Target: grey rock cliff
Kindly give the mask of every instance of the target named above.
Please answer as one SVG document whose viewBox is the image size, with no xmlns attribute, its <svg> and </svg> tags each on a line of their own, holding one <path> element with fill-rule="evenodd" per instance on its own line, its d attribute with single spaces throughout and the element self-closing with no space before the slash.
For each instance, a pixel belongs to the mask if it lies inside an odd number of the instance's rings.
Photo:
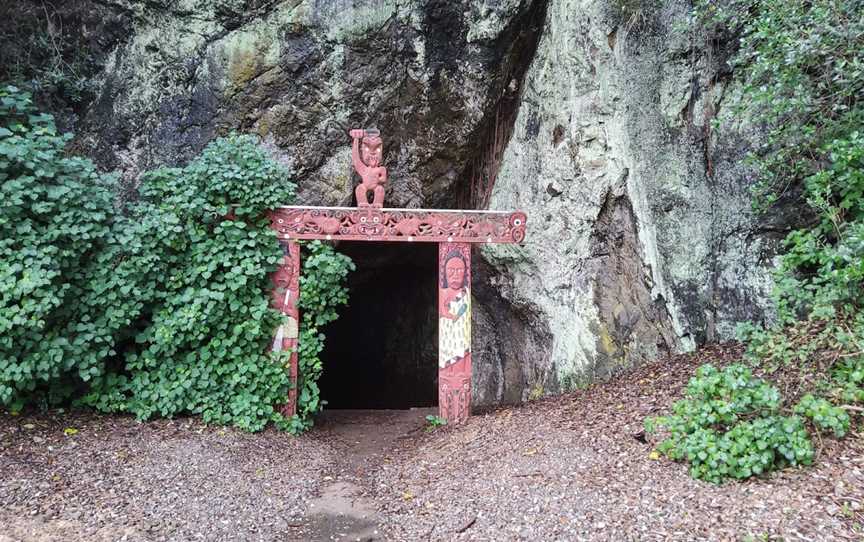
<svg viewBox="0 0 864 542">
<path fill-rule="evenodd" d="M 742 165 L 748 139 L 741 131 L 717 132 L 710 121 L 725 114 L 724 97 L 736 90 L 733 76 L 725 67 L 724 54 L 690 22 L 688 2 L 620 2 L 605 0 L 551 0 L 541 41 L 527 76 L 513 135 L 503 157 L 491 200 L 492 207 L 521 207 L 530 214 L 531 234 L 525 247 L 486 247 L 483 254 L 506 284 L 501 290 L 508 301 L 527 308 L 549 326 L 551 342 L 545 346 L 545 381 L 566 388 L 662 354 L 691 349 L 708 341 L 730 339 L 737 321 L 764 318 L 769 304 L 771 255 L 776 241 L 750 210 L 748 170 Z"/>
<path fill-rule="evenodd" d="M 94 41 L 93 98 L 76 109 L 76 145 L 106 168 L 120 170 L 131 193 L 142 170 L 186 162 L 215 137 L 233 130 L 256 133 L 276 157 L 292 167 L 302 204 L 352 205 L 349 127 L 379 127 L 385 138 L 385 161 L 390 173 L 387 206 L 430 207 L 521 208 L 529 213 L 529 237 L 523 246 L 488 246 L 475 253 L 475 401 L 479 404 L 514 402 L 566 389 L 663 354 L 731 337 L 735 321 L 766 318 L 771 257 L 779 226 L 762 224 L 750 211 L 749 173 L 742 163 L 750 134 L 712 129 L 712 120 L 728 114 L 724 101 L 736 90 L 734 76 L 725 65 L 729 50 L 700 34 L 690 21 L 688 2 L 641 0 L 185 0 L 179 1 L 75 0 L 74 9 L 92 15 L 91 33 L 99 33 L 98 21 L 112 21 L 110 40 Z M 389 333 L 393 352 L 414 352 L 404 370 L 435 376 L 435 352 L 409 343 L 417 337 L 434 337 L 435 314 L 394 302 L 383 313 L 416 333 Z M 372 271 L 351 279 L 364 298 L 387 298 L 389 289 Z M 401 265 L 398 253 L 380 258 L 361 250 L 353 256 L 381 269 Z"/>
</svg>

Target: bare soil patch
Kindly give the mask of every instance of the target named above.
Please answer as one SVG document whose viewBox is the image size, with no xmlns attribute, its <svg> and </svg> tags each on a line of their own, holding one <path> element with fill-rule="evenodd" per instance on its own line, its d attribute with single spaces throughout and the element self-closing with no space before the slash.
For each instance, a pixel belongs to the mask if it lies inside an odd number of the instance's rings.
<svg viewBox="0 0 864 542">
<path fill-rule="evenodd" d="M 206 427 L 194 420 L 159 421 L 142 424 L 130 418 L 99 416 L 88 412 L 56 413 L 23 417 L 4 416 L 0 422 L 0 520 L 0 533 L 13 540 L 249 540 L 298 539 L 294 534 L 304 523 L 304 514 L 321 483 L 319 472 L 335 460 L 335 453 L 326 443 L 308 439 L 295 439 L 271 430 L 255 435 L 227 429 Z"/>
</svg>

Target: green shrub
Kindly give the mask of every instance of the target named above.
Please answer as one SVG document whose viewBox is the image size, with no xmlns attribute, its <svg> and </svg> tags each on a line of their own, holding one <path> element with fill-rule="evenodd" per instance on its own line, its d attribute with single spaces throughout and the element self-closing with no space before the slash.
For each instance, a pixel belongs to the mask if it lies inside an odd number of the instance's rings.
<svg viewBox="0 0 864 542">
<path fill-rule="evenodd" d="M 816 426 L 823 429 L 831 429 L 836 437 L 842 437 L 848 432 L 850 424 L 850 417 L 843 409 L 833 405 L 823 397 L 816 397 L 812 394 L 805 394 L 794 408 L 795 413 L 811 419 Z"/>
<path fill-rule="evenodd" d="M 106 411 L 128 411 L 143 419 L 187 413 L 201 414 L 205 423 L 232 424 L 247 430 L 260 430 L 267 421 L 284 422 L 273 406 L 286 398 L 289 381 L 281 363 L 269 354 L 267 345 L 281 318 L 278 312 L 268 307 L 268 276 L 282 256 L 265 211 L 292 199 L 295 186 L 284 181 L 288 173 L 265 155 L 251 136 L 232 136 L 212 142 L 198 158 L 183 168 L 163 168 L 143 175 L 139 199 L 118 226 L 118 241 L 99 267 L 118 279 L 98 295 L 117 296 L 116 305 L 131 313 L 140 307 L 143 311 L 132 343 L 126 345 L 122 371 L 96 376 L 84 403 Z"/>
<path fill-rule="evenodd" d="M 0 24 L 4 45 L 0 50 L 0 81 L 7 81 L 33 92 L 41 104 L 50 103 L 61 109 L 79 106 L 91 99 L 99 88 L 94 76 L 99 66 L 100 49 L 107 49 L 109 44 L 105 41 L 117 40 L 119 36 L 110 31 L 99 35 L 99 39 L 94 39 L 95 29 L 81 32 L 81 27 L 92 24 L 84 14 L 92 10 L 83 10 L 69 2 L 17 2 L 4 4 L 3 19 Z"/>
<path fill-rule="evenodd" d="M 835 365 L 829 385 L 834 388 L 828 392 L 839 401 L 851 403 L 864 402 L 864 357 L 858 356 L 851 359 L 845 360 Z"/>
<path fill-rule="evenodd" d="M 779 311 L 778 324 L 767 331 L 751 326 L 744 330 L 744 340 L 751 344 L 751 357 L 785 363 L 810 359 L 823 345 L 807 344 L 806 336 L 786 327 L 800 319 L 819 321 L 853 318 L 864 302 L 864 135 L 860 132 L 864 121 L 864 24 L 859 0 L 725 0 L 721 2 L 699 0 L 696 4 L 697 19 L 711 32 L 740 37 L 732 64 L 744 91 L 728 103 L 742 120 L 761 128 L 765 135 L 749 158 L 760 174 L 754 189 L 757 208 L 766 210 L 779 199 L 799 194 L 812 212 L 813 223 L 790 233 L 785 240 L 781 264 L 775 274 L 775 298 Z M 834 326 L 829 335 L 843 326 Z"/>
<path fill-rule="evenodd" d="M 672 415 L 646 419 L 646 430 L 652 433 L 663 427 L 669 435 L 657 445 L 657 450 L 674 460 L 685 460 L 689 463 L 691 476 L 717 484 L 728 478 L 742 479 L 768 472 L 788 465 L 809 464 L 813 457 L 812 443 L 801 418 L 780 415 L 781 398 L 778 389 L 763 380 L 754 377 L 748 367 L 739 364 L 729 366 L 721 371 L 710 365 L 701 366 L 688 384 L 685 398 L 673 404 Z"/>
<path fill-rule="evenodd" d="M 864 24 L 858 0 L 726 0 L 722 2 L 698 1 L 696 7 L 697 18 L 710 30 L 739 36 L 739 48 L 732 62 L 744 91 L 729 103 L 740 117 L 764 129 L 765 137 L 750 157 L 760 176 L 755 188 L 757 207 L 766 210 L 781 197 L 799 194 L 812 212 L 814 222 L 786 236 L 781 264 L 775 274 L 775 295 L 779 316 L 777 324 L 766 331 L 755 326 L 745 327 L 743 339 L 750 344 L 751 358 L 786 363 L 809 360 L 822 346 L 806 339 L 813 326 L 808 325 L 806 334 L 788 326 L 800 319 L 819 321 L 854 318 L 864 303 L 864 138 L 860 130 L 864 120 Z M 830 335 L 843 326 L 830 326 L 818 339 L 831 342 Z"/>
<path fill-rule="evenodd" d="M 294 423 L 299 430 L 311 426 L 311 416 L 321 410 L 325 403 L 320 396 L 320 390 L 317 384 L 323 370 L 323 365 L 319 356 L 324 347 L 325 336 L 321 330 L 324 326 L 338 318 L 337 308 L 348 302 L 348 291 L 345 285 L 347 274 L 355 268 L 353 262 L 346 256 L 337 252 L 330 246 L 316 240 L 305 245 L 301 258 L 303 270 L 301 277 L 299 308 L 301 312 L 301 321 L 299 343 L 299 352 L 298 415 Z"/>
<path fill-rule="evenodd" d="M 322 408 L 316 383 L 322 369 L 319 354 L 325 337 L 319 329 L 337 317 L 336 308 L 348 301 L 344 281 L 353 263 L 328 246 L 315 242 L 305 247 L 300 306 L 302 310 L 299 413 L 287 421 L 273 408 L 286 400 L 290 381 L 284 367 L 288 353 L 271 354 L 268 346 L 283 316 L 269 307 L 270 275 L 283 255 L 265 212 L 294 198 L 294 185 L 286 180 L 287 172 L 264 153 L 253 137 L 234 135 L 212 142 L 195 161 L 182 168 L 162 168 L 143 175 L 139 199 L 122 214 L 114 211 L 109 183 L 84 159 L 63 157 L 66 138 L 56 135 L 51 117 L 33 115 L 28 96 L 11 89 L 0 95 L 5 130 L 0 133 L 0 170 L 2 189 L 0 288 L 0 402 L 15 409 L 44 397 L 57 401 L 80 395 L 80 403 L 108 412 L 129 412 L 141 419 L 199 413 L 206 423 L 231 424 L 253 432 L 272 422 L 297 432 L 311 425 L 311 415 Z"/>
<path fill-rule="evenodd" d="M 785 240 L 786 251 L 776 277 L 776 291 L 782 322 L 788 322 L 803 314 L 823 320 L 858 311 L 864 302 L 864 201 L 864 135 L 856 131 L 849 134 L 847 138 L 833 141 L 824 148 L 830 161 L 824 169 L 805 179 L 805 193 L 808 203 L 817 213 L 818 222 L 809 228 L 792 232 Z"/>
<path fill-rule="evenodd" d="M 770 371 L 780 367 L 797 367 L 806 384 L 819 394 L 805 394 L 792 411 L 800 416 L 781 416 L 781 402 L 778 390 L 763 381 L 754 378 L 741 364 L 719 372 L 712 368 L 701 367 L 688 386 L 687 398 L 674 404 L 672 415 L 645 420 L 650 429 L 659 424 L 670 432 L 658 448 L 673 459 L 689 461 L 692 476 L 714 482 L 728 478 L 746 478 L 787 464 L 806 464 L 812 460 L 812 449 L 804 418 L 841 438 L 852 424 L 846 411 L 831 402 L 864 400 L 860 352 L 864 351 L 864 139 L 859 128 L 864 124 L 864 20 L 857 0 L 705 0 L 696 1 L 696 15 L 703 27 L 715 35 L 740 36 L 737 53 L 731 62 L 743 89 L 739 97 L 729 102 L 739 120 L 761 128 L 765 135 L 749 159 L 759 172 L 759 181 L 754 185 L 755 207 L 766 212 L 772 205 L 797 193 L 812 211 L 813 223 L 786 236 L 781 263 L 774 275 L 778 320 L 766 327 L 749 323 L 739 326 L 739 337 L 747 344 L 746 358 Z M 828 378 L 816 385 L 806 383 L 828 373 Z"/>
<path fill-rule="evenodd" d="M 74 383 L 101 374 L 104 360 L 113 355 L 117 337 L 128 322 L 126 315 L 117 313 L 98 303 L 80 303 L 79 299 L 92 287 L 93 277 L 99 273 L 95 259 L 112 243 L 112 227 L 115 220 L 111 179 L 99 174 L 90 160 L 65 155 L 64 149 L 69 137 L 58 134 L 52 117 L 35 112 L 29 95 L 11 87 L 0 89 L 0 403 L 17 410 L 37 394 L 55 402 L 67 398 L 74 390 Z"/>
<path fill-rule="evenodd" d="M 751 157 L 759 169 L 760 177 L 755 186 L 757 208 L 765 209 L 787 194 L 804 179 L 822 170 L 830 142 L 845 139 L 864 124 L 864 110 L 860 101 L 864 93 L 864 23 L 860 0 L 696 0 L 696 17 L 708 32 L 738 39 L 737 51 L 731 63 L 744 90 L 739 97 L 729 102 L 739 118 L 762 129 L 764 137 Z"/>
</svg>

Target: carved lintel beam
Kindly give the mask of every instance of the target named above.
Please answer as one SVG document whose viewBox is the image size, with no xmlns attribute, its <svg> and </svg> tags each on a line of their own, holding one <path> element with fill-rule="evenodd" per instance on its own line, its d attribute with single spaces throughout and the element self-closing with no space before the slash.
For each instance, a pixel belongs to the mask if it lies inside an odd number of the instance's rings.
<svg viewBox="0 0 864 542">
<path fill-rule="evenodd" d="M 494 243 L 520 243 L 525 239 L 527 215 L 522 211 L 508 212 L 490 211 L 366 208 L 286 206 L 271 212 L 271 224 L 281 240 L 311 239 L 365 241 L 429 242 Z"/>
</svg>

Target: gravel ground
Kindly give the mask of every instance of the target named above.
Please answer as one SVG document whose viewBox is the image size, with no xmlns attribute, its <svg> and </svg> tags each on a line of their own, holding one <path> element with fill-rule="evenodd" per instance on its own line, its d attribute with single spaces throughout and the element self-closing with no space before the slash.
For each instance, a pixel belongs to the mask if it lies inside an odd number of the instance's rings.
<svg viewBox="0 0 864 542">
<path fill-rule="evenodd" d="M 271 430 L 255 435 L 201 425 L 196 419 L 139 423 L 131 419 L 80 412 L 0 417 L 0 542 L 42 540 L 394 540 L 740 540 L 748 539 L 864 540 L 864 436 L 859 432 L 840 442 L 825 440 L 814 468 L 785 470 L 766 479 L 716 486 L 690 479 L 683 465 L 649 458 L 652 447 L 642 433 L 643 416 L 661 413 L 677 397 L 695 367 L 704 360 L 731 359 L 737 352 L 717 349 L 661 361 L 575 394 L 473 416 L 465 426 L 422 431 L 424 411 L 329 413 L 311 433 L 297 439 Z"/>
<path fill-rule="evenodd" d="M 335 461 L 333 449 L 321 440 L 290 437 L 271 430 L 256 435 L 205 426 L 194 420 L 162 421 L 140 424 L 129 418 L 99 416 L 89 413 L 0 418 L 0 540 L 92 541 L 111 540 L 299 540 L 295 532 L 303 526 L 307 505 L 319 491 L 320 472 Z M 66 428 L 77 429 L 76 435 L 65 435 Z"/>
<path fill-rule="evenodd" d="M 704 362 L 735 358 L 737 351 L 717 349 L 655 363 L 579 393 L 473 417 L 462 427 L 418 438 L 405 446 L 401 460 L 380 469 L 375 480 L 384 531 L 394 540 L 748 540 L 864 540 L 864 437 L 860 432 L 841 442 L 824 440 L 815 468 L 787 469 L 766 479 L 716 486 L 689 478 L 685 466 L 649 456 L 653 448 L 642 432 L 644 416 L 659 414 L 677 398 L 696 366 Z"/>
</svg>

